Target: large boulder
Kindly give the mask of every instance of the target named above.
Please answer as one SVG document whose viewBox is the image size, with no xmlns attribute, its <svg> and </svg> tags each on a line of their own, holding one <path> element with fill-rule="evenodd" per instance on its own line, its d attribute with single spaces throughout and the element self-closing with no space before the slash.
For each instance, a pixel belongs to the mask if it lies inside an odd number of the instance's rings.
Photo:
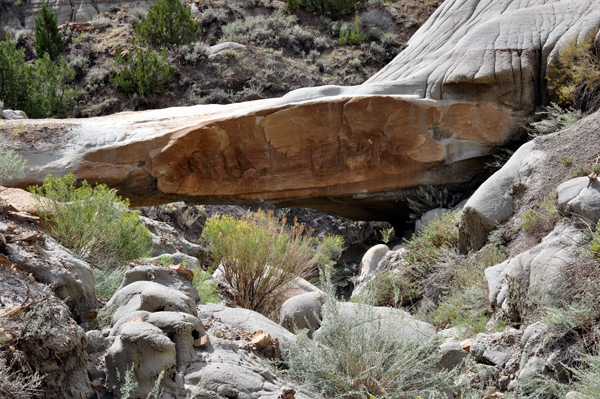
<svg viewBox="0 0 600 399">
<path fill-rule="evenodd" d="M 280 312 L 280 324 L 289 331 L 294 333 L 298 330 L 307 329 L 310 336 L 320 326 L 321 320 L 321 308 L 323 304 L 322 292 L 310 292 L 301 295 L 295 296 L 285 301 L 282 306 Z"/>
<path fill-rule="evenodd" d="M 544 238 L 540 244 L 500 264 L 484 270 L 489 287 L 491 303 L 502 308 L 508 316 L 516 320 L 528 315 L 533 308 L 531 300 L 535 295 L 542 295 L 552 290 L 562 277 L 565 267 L 581 259 L 581 250 L 589 240 L 585 233 L 567 222 L 560 222 L 550 234 Z"/>
<path fill-rule="evenodd" d="M 537 209 L 545 197 L 550 195 L 562 182 L 560 203 L 569 210 L 575 211 L 575 207 L 585 213 L 593 209 L 591 204 L 596 183 L 583 187 L 587 177 L 575 179 L 569 183 L 573 171 L 572 167 L 560 166 L 559 161 L 564 153 L 572 159 L 573 165 L 588 164 L 598 157 L 595 144 L 600 138 L 600 133 L 595 127 L 600 120 L 600 113 L 594 113 L 564 131 L 538 137 L 520 147 L 499 171 L 494 174 L 479 187 L 464 206 L 459 228 L 459 245 L 461 252 L 480 249 L 487 240 L 488 234 L 501 223 L 516 228 L 522 223 L 524 214 L 531 209 Z M 574 190 L 566 188 L 576 184 L 578 188 Z M 568 207 L 568 202 L 572 202 L 573 207 Z M 580 192 L 584 197 L 578 197 Z"/>
<path fill-rule="evenodd" d="M 568 181 L 557 187 L 558 201 L 558 205 L 561 210 L 566 213 L 572 213 L 580 216 L 595 223 L 600 219 L 600 183 L 596 178 L 584 177 L 580 177 Z"/>
<path fill-rule="evenodd" d="M 0 255 L 4 262 L 16 264 L 23 270 L 31 274 L 34 279 L 51 287 L 56 296 L 64 301 L 69 308 L 74 318 L 79 322 L 84 322 L 87 310 L 98 308 L 99 304 L 96 297 L 93 275 L 90 265 L 70 250 L 60 245 L 52 238 L 31 227 L 30 223 L 22 223 L 16 220 L 12 223 L 0 222 L 0 232 L 6 235 L 7 244 L 4 250 L 6 257 Z"/>
<path fill-rule="evenodd" d="M 13 364 L 17 370 L 28 371 L 36 371 L 43 377 L 40 389 L 47 398 L 76 399 L 90 399 L 96 397 L 87 374 L 88 355 L 86 333 L 72 318 L 68 307 L 46 285 L 29 279 L 27 274 L 1 263 L 0 268 L 0 328 L 3 344 L 3 357 Z"/>
</svg>

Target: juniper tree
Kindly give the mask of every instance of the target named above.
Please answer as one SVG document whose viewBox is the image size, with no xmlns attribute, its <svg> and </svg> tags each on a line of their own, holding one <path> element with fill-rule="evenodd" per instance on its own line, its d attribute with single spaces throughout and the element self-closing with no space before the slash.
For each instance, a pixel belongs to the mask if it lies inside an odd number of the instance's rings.
<svg viewBox="0 0 600 399">
<path fill-rule="evenodd" d="M 195 22 L 191 19 L 191 9 L 179 0 L 157 0 L 150 8 L 146 19 L 140 24 L 139 31 L 142 37 L 148 40 L 155 45 L 176 45 L 189 43 L 197 39 L 199 35 L 199 29 Z"/>
<path fill-rule="evenodd" d="M 38 15 L 35 19 L 35 43 L 34 45 L 38 58 L 42 58 L 47 53 L 50 57 L 54 62 L 58 56 L 64 50 L 64 42 L 58 28 L 56 16 L 54 12 L 47 7 L 45 1 L 44 1 Z"/>
</svg>

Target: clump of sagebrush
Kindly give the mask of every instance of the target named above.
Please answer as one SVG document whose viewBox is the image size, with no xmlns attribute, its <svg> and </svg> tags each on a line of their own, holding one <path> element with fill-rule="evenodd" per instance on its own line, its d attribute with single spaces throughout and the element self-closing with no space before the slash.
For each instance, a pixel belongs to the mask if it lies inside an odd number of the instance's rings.
<svg viewBox="0 0 600 399">
<path fill-rule="evenodd" d="M 428 298 L 433 305 L 429 311 L 429 320 L 440 329 L 455 327 L 463 334 L 473 336 L 485 330 L 491 311 L 489 304 L 488 284 L 484 273 L 485 269 L 500 263 L 506 259 L 506 253 L 504 247 L 496 247 L 492 245 L 488 245 L 471 258 L 462 257 L 454 252 L 449 252 L 436 266 L 423 285 L 423 295 Z"/>
<path fill-rule="evenodd" d="M 107 299 L 110 299 L 120 286 L 126 271 L 125 267 L 119 267 L 113 270 L 108 270 L 94 269 L 93 272 L 96 297 Z"/>
<path fill-rule="evenodd" d="M 135 381 L 134 366 L 133 364 L 127 368 L 123 376 L 122 377 L 117 369 L 117 375 L 121 384 L 119 391 L 120 397 L 122 399 L 135 399 L 139 397 L 137 393 L 137 384 Z M 163 390 L 160 386 L 164 378 L 164 369 L 158 376 L 152 389 L 145 398 L 148 399 L 158 399 L 162 398 Z"/>
<path fill-rule="evenodd" d="M 24 373 L 18 365 L 13 363 L 9 363 L 6 358 L 0 357 L 0 397 L 7 398 L 12 398 L 27 399 L 35 397 L 41 393 L 40 387 L 44 378 L 37 373 L 29 374 Z"/>
<path fill-rule="evenodd" d="M 85 181 L 77 188 L 75 176 L 70 174 L 58 179 L 48 175 L 41 187 L 31 187 L 30 189 L 38 201 L 38 213 L 49 234 L 62 245 L 73 250 L 97 268 L 110 269 L 117 267 L 128 261 L 146 256 L 151 250 L 151 235 L 138 217 L 139 211 L 129 211 L 129 201 L 118 196 L 115 191 L 104 185 L 91 186 Z"/>
<path fill-rule="evenodd" d="M 432 186 L 420 186 L 413 198 L 407 198 L 409 208 L 411 212 L 409 215 L 412 220 L 417 220 L 425 213 L 430 210 L 438 208 L 451 208 L 458 202 L 459 197 L 451 193 L 445 188 L 439 188 Z"/>
<path fill-rule="evenodd" d="M 201 301 L 207 303 L 220 303 L 221 300 L 217 293 L 216 286 L 216 281 L 212 277 L 212 270 L 213 269 L 209 268 L 205 271 L 201 270 L 199 266 L 194 266 L 194 278 L 192 282 L 193 286 L 197 289 Z"/>
<path fill-rule="evenodd" d="M 6 148 L 4 136 L 0 134 L 0 184 L 4 184 L 4 181 L 23 177 L 26 164 L 26 161 L 17 153 L 13 150 Z"/>
<path fill-rule="evenodd" d="M 397 332 L 406 327 L 404 320 L 378 320 L 373 315 L 373 307 L 361 304 L 352 319 L 343 312 L 332 294 L 327 294 L 323 310 L 322 328 L 315 341 L 308 338 L 305 331 L 301 332 L 293 345 L 284 349 L 283 358 L 287 368 L 284 372 L 289 378 L 317 389 L 326 397 L 359 399 L 366 398 L 444 398 L 443 391 L 451 386 L 455 375 L 451 372 L 439 367 L 441 357 L 438 337 L 421 338 L 409 333 L 399 338 Z"/>
<path fill-rule="evenodd" d="M 512 390 L 506 394 L 505 398 L 510 399 L 563 399 L 570 390 L 568 385 L 564 384 L 551 377 L 538 375 L 531 378 L 518 379 L 512 388 Z"/>
<path fill-rule="evenodd" d="M 520 227 L 534 236 L 540 239 L 546 236 L 554 227 L 561 217 L 557 208 L 557 193 L 555 189 L 551 193 L 545 196 L 538 210 L 530 209 L 523 216 L 523 222 Z"/>
<path fill-rule="evenodd" d="M 238 292 L 233 299 L 234 305 L 268 314 L 273 310 L 273 306 L 280 293 L 297 277 L 307 277 L 325 262 L 329 262 L 333 256 L 339 256 L 342 245 L 342 238 L 335 236 L 329 236 L 322 238 L 310 237 L 311 231 L 305 231 L 304 225 L 297 222 L 288 227 L 286 218 L 280 221 L 271 214 L 260 211 L 256 213 L 249 213 L 243 218 L 228 216 L 214 216 L 206 221 L 202 237 L 209 245 L 214 263 L 222 268 L 224 280 Z"/>
<path fill-rule="evenodd" d="M 414 235 L 410 240 L 406 241 L 404 246 L 405 252 L 396 259 L 387 259 L 389 264 L 382 274 L 368 281 L 361 296 L 360 300 L 373 305 L 386 305 L 390 306 L 407 305 L 420 299 L 424 281 L 447 251 L 457 246 L 458 238 L 458 223 L 460 212 L 444 212 L 441 219 L 437 217 L 429 223 L 419 235 Z"/>
<path fill-rule="evenodd" d="M 327 40 L 323 37 L 315 34 L 309 29 L 300 25 L 297 17 L 285 15 L 282 11 L 278 11 L 266 17 L 260 16 L 255 17 L 249 16 L 242 19 L 238 19 L 229 23 L 222 27 L 222 35 L 219 42 L 234 41 L 240 43 L 266 47 L 274 49 L 280 49 L 285 53 L 295 55 L 306 54 L 313 50 L 324 50 L 327 46 Z"/>
<path fill-rule="evenodd" d="M 559 49 L 558 55 L 548 72 L 548 85 L 553 101 L 564 107 L 573 107 L 587 111 L 595 111 L 600 105 L 600 92 L 598 88 L 600 83 L 600 66 L 595 39 L 598 29 L 590 31 L 583 39 L 577 38 Z"/>
<path fill-rule="evenodd" d="M 582 364 L 579 367 L 572 369 L 574 379 L 576 380 L 575 389 L 584 396 L 582 398 L 598 398 L 600 393 L 600 356 L 597 355 L 587 354 L 580 359 Z"/>
<path fill-rule="evenodd" d="M 568 128 L 582 118 L 582 114 L 580 110 L 577 110 L 570 107 L 565 109 L 561 108 L 558 104 L 552 102 L 548 107 L 544 107 L 542 111 L 535 114 L 543 118 L 539 121 L 530 123 L 528 128 L 529 138 L 532 139 L 536 137 L 560 131 Z"/>
<path fill-rule="evenodd" d="M 338 45 L 346 45 L 350 44 L 355 45 L 359 45 L 364 42 L 366 37 L 363 31 L 362 27 L 362 23 L 360 18 L 357 13 L 353 24 L 343 24 L 340 29 L 339 34 Z"/>
</svg>

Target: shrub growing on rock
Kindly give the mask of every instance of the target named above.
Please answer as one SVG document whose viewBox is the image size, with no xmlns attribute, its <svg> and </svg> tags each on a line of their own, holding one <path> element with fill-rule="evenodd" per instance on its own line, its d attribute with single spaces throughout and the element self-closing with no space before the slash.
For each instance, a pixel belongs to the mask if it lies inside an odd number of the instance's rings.
<svg viewBox="0 0 600 399">
<path fill-rule="evenodd" d="M 139 31 L 142 36 L 155 45 L 174 45 L 187 44 L 196 40 L 199 35 L 199 28 L 191 17 L 191 9 L 179 0 L 157 0 L 149 9 L 145 20 L 139 24 Z"/>
<path fill-rule="evenodd" d="M 5 180 L 8 180 L 21 177 L 25 174 L 24 173 L 26 162 L 19 154 L 12 150 L 5 147 L 4 138 L 1 134 L 0 136 L 0 184 L 3 184 Z"/>
<path fill-rule="evenodd" d="M 233 300 L 235 305 L 267 314 L 272 310 L 272 305 L 282 291 L 297 277 L 305 277 L 314 272 L 319 265 L 329 260 L 332 252 L 341 252 L 341 239 L 331 236 L 320 239 L 310 237 L 310 231 L 306 232 L 304 226 L 298 223 L 288 226 L 285 219 L 280 222 L 271 214 L 263 212 L 249 213 L 244 219 L 228 216 L 215 216 L 207 220 L 202 237 L 209 243 L 214 263 L 222 268 L 223 278 L 237 293 Z"/>
<path fill-rule="evenodd" d="M 22 372 L 22 367 L 17 364 L 17 360 L 14 358 L 10 364 L 5 358 L 0 358 L 0 397 L 7 398 L 18 398 L 29 399 L 41 393 L 40 387 L 43 379 L 43 377 L 37 373 L 28 375 Z M 1 341 L 0 343 L 0 349 L 2 346 Z"/>
<path fill-rule="evenodd" d="M 137 211 L 129 212 L 129 200 L 118 197 L 115 191 L 103 185 L 91 186 L 85 181 L 77 189 L 75 177 L 71 174 L 56 179 L 49 174 L 41 187 L 32 187 L 31 190 L 39 201 L 39 212 L 41 220 L 50 234 L 62 245 L 73 250 L 96 267 L 104 269 L 111 269 L 131 260 L 145 256 L 151 251 L 151 236 L 139 218 Z"/>
</svg>

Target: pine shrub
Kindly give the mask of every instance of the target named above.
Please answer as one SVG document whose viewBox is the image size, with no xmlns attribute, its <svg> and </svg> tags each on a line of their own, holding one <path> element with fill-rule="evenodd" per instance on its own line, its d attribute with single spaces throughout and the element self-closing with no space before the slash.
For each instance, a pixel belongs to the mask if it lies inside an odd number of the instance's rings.
<svg viewBox="0 0 600 399">
<path fill-rule="evenodd" d="M 407 199 L 409 208 L 411 212 L 409 216 L 413 220 L 417 220 L 428 211 L 437 208 L 451 208 L 457 203 L 459 198 L 455 195 L 451 194 L 446 188 L 439 188 L 432 186 L 420 186 L 413 199 L 411 198 Z"/>
<path fill-rule="evenodd" d="M 319 15 L 325 15 L 329 16 L 333 19 L 340 19 L 354 11 L 356 4 L 363 0 L 287 0 L 289 10 L 294 11 L 300 9 L 316 13 Z"/>
<path fill-rule="evenodd" d="M 64 42 L 61 34 L 58 28 L 56 16 L 54 12 L 47 7 L 45 1 L 43 1 L 38 17 L 35 18 L 35 43 L 34 45 L 38 58 L 42 58 L 47 53 L 52 61 L 56 60 L 64 48 Z"/>
<path fill-rule="evenodd" d="M 176 74 L 176 68 L 168 64 L 167 56 L 167 52 L 164 46 L 160 53 L 156 52 L 151 46 L 144 47 L 136 45 L 134 41 L 134 47 L 128 52 L 117 48 L 115 52 L 114 63 L 117 73 L 111 76 L 111 81 L 115 83 L 118 88 L 132 95 L 136 95 L 144 98 L 154 94 L 160 94 L 164 92 L 166 84 Z"/>
<path fill-rule="evenodd" d="M 17 50 L 15 43 L 7 33 L 6 40 L 0 43 L 0 98 L 7 108 L 23 110 L 31 118 L 42 118 L 66 116 L 74 106 L 77 90 L 71 88 L 69 84 L 75 77 L 75 71 L 68 66 L 67 62 L 62 58 L 59 63 L 52 61 L 49 54 L 44 54 L 32 65 L 25 64 L 24 49 Z"/>
<path fill-rule="evenodd" d="M 91 186 L 85 181 L 77 189 L 75 176 L 70 174 L 56 179 L 49 174 L 41 187 L 32 187 L 31 190 L 38 200 L 41 222 L 46 226 L 48 233 L 62 245 L 73 250 L 97 268 L 108 270 L 119 266 L 126 262 L 146 256 L 151 251 L 151 235 L 138 217 L 139 211 L 129 211 L 129 200 L 118 197 L 115 191 L 103 185 Z"/>
<path fill-rule="evenodd" d="M 150 8 L 147 14 L 146 19 L 139 24 L 140 35 L 155 45 L 176 45 L 187 44 L 195 41 L 199 35 L 199 28 L 191 17 L 191 9 L 179 0 L 157 0 Z"/>
</svg>

